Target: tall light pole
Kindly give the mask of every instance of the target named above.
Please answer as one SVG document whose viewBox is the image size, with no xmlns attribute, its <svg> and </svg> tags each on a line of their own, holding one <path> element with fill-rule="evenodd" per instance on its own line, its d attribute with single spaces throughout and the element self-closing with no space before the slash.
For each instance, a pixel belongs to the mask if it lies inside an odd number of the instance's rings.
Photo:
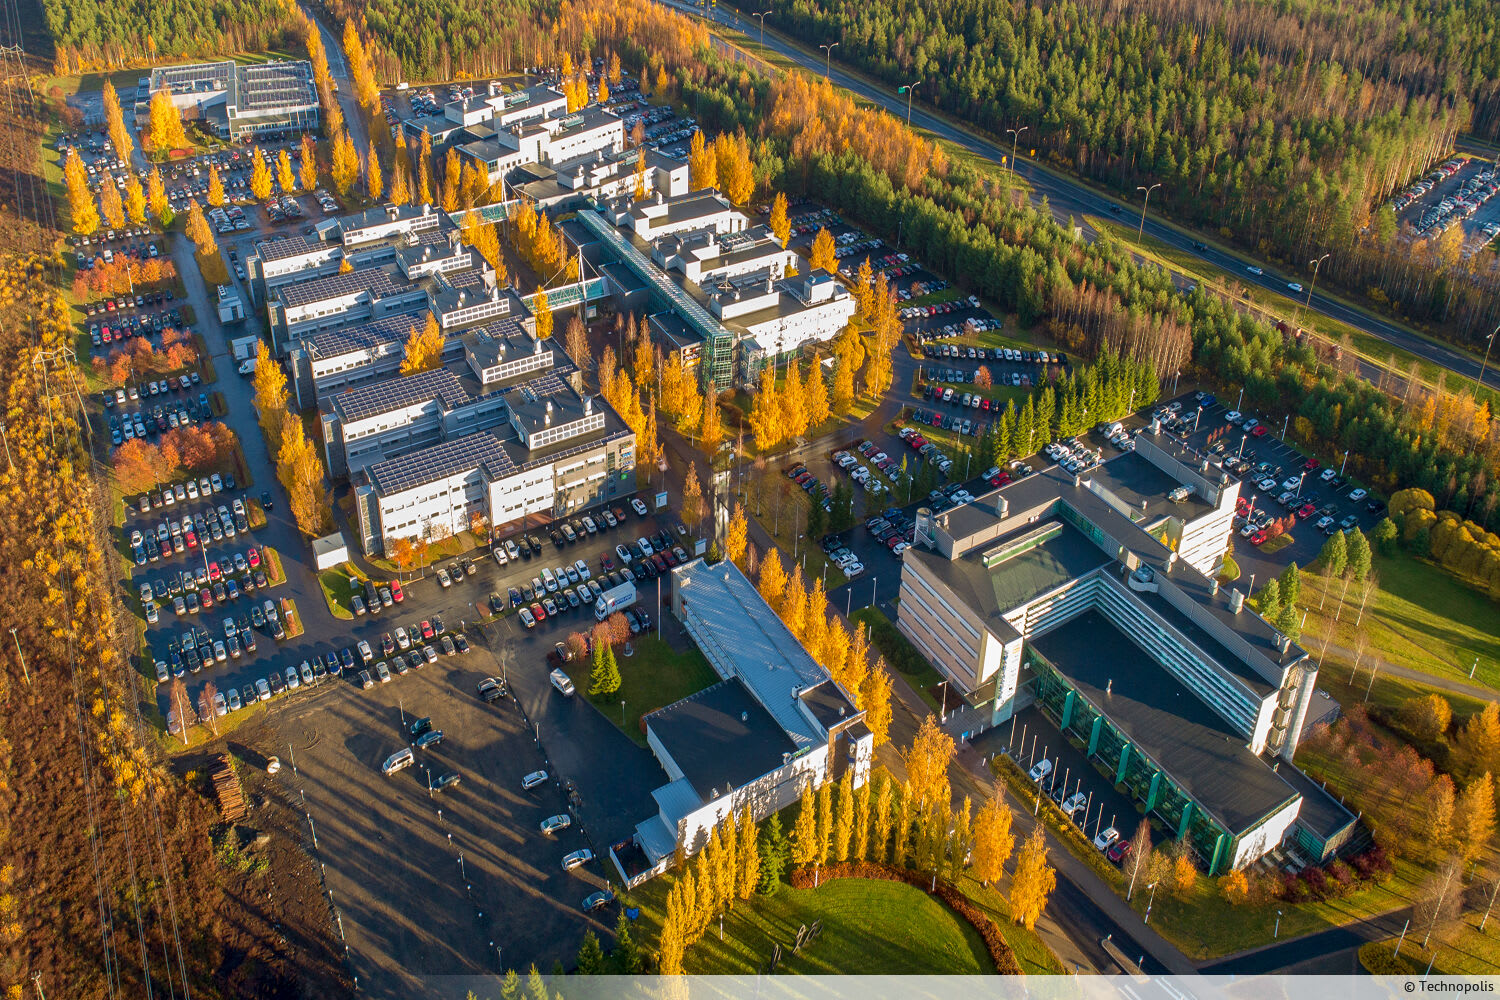
<svg viewBox="0 0 1500 1000">
<path fill-rule="evenodd" d="M 1314 289 L 1318 273 L 1321 263 L 1327 259 L 1331 254 L 1331 252 L 1326 252 L 1318 258 L 1308 263 L 1312 269 L 1312 277 L 1308 288 L 1305 304 L 1310 310 L 1310 299 Z"/>
<path fill-rule="evenodd" d="M 764 46 L 764 17 L 768 14 L 774 12 L 770 10 L 755 13 L 751 16 L 758 18 L 760 22 L 760 44 Z"/>
<path fill-rule="evenodd" d="M 1154 881 L 1148 887 L 1151 893 L 1148 902 L 1148 906 L 1144 916 L 1143 923 L 1148 925 L 1152 908 L 1154 904 L 1154 892 L 1159 882 Z"/>
<path fill-rule="evenodd" d="M 1487 360 L 1497 334 L 1500 333 L 1500 326 L 1496 326 L 1498 327 L 1488 335 L 1486 351 L 1479 375 L 1477 384 L 1482 388 L 1484 374 L 1487 367 Z"/>
<path fill-rule="evenodd" d="M 897 91 L 898 95 L 904 93 L 908 98 L 908 107 L 906 121 L 909 128 L 911 122 L 912 100 L 912 96 L 915 88 L 925 81 L 919 80 L 910 84 L 898 87 Z"/>
<path fill-rule="evenodd" d="M 1138 241 L 1143 237 L 1143 233 L 1144 221 L 1150 194 L 1156 188 L 1162 185 L 1163 182 L 1158 182 L 1147 187 L 1145 186 L 1138 186 L 1136 190 L 1145 192 L 1138 231 Z"/>
<path fill-rule="evenodd" d="M 1012 179 L 1014 179 L 1015 173 L 1015 164 L 1019 134 L 1027 130 L 1030 126 L 1023 126 L 1018 129 L 1008 129 L 1007 132 L 1013 136 L 1013 151 L 1010 164 Z"/>
<path fill-rule="evenodd" d="M 819 48 L 825 51 L 825 80 L 829 80 L 831 69 L 831 49 L 841 44 L 840 41 L 819 46 Z"/>
</svg>

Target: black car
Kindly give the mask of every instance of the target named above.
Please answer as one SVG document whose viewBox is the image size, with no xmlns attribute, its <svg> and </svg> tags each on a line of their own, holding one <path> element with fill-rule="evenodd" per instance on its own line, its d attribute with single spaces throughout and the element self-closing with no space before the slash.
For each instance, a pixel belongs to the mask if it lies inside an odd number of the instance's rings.
<svg viewBox="0 0 1500 1000">
<path fill-rule="evenodd" d="M 421 736 L 432 730 L 432 721 L 430 717 L 422 717 L 410 723 L 408 728 L 411 737 L 416 738 Z"/>
<path fill-rule="evenodd" d="M 441 616 L 435 614 L 430 619 L 434 633 L 434 635 L 441 635 L 446 629 Z"/>
<path fill-rule="evenodd" d="M 478 695 L 487 703 L 493 703 L 505 696 L 505 688 L 503 683 L 494 678 L 487 677 L 478 683 Z"/>
<path fill-rule="evenodd" d="M 501 613 L 505 607 L 504 599 L 497 593 L 492 593 L 489 597 L 489 607 L 492 614 L 497 615 Z"/>
<path fill-rule="evenodd" d="M 447 788 L 458 785 L 461 780 L 461 775 L 456 772 L 447 772 L 434 779 L 431 786 L 433 791 L 442 791 Z"/>
<path fill-rule="evenodd" d="M 264 511 L 269 512 L 274 509 L 274 501 L 271 493 L 267 490 L 262 492 L 260 496 L 260 502 Z"/>
</svg>

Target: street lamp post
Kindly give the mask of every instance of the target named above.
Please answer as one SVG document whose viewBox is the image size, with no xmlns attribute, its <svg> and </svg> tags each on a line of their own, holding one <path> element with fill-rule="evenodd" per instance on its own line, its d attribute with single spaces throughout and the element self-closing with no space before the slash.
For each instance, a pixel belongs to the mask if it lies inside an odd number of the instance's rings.
<svg viewBox="0 0 1500 1000">
<path fill-rule="evenodd" d="M 764 46 L 764 17 L 768 14 L 773 12 L 771 10 L 768 10 L 755 13 L 751 16 L 758 18 L 760 22 L 760 44 Z"/>
<path fill-rule="evenodd" d="M 914 90 L 924 81 L 919 80 L 910 84 L 899 87 L 897 91 L 898 95 L 904 93 L 908 99 L 908 105 L 906 121 L 909 128 L 911 122 L 912 98 Z"/>
<path fill-rule="evenodd" d="M 1154 892 L 1159 882 L 1154 881 L 1147 886 L 1151 893 L 1148 902 L 1148 906 L 1144 916 L 1143 923 L 1148 925 L 1152 908 L 1154 904 Z"/>
<path fill-rule="evenodd" d="M 1030 126 L 1023 126 L 1018 129 L 1008 129 L 1007 132 L 1013 136 L 1013 151 L 1010 166 L 1013 179 L 1015 175 L 1015 162 L 1018 144 L 1019 134 L 1027 130 Z"/>
<path fill-rule="evenodd" d="M 1482 387 L 1489 354 L 1496 336 L 1500 331 L 1500 326 L 1498 326 L 1486 339 L 1487 345 L 1477 384 Z"/>
<path fill-rule="evenodd" d="M 1310 301 L 1317 278 L 1318 272 L 1322 262 L 1326 260 L 1332 253 L 1326 252 L 1322 255 L 1309 263 L 1312 268 L 1312 277 L 1310 281 L 1305 301 L 1305 305 L 1310 309 Z"/>
<path fill-rule="evenodd" d="M 1158 182 L 1148 186 L 1138 186 L 1136 190 L 1145 192 L 1139 227 L 1138 228 L 1138 240 L 1143 237 L 1144 220 L 1148 205 L 1150 193 L 1156 188 L 1162 185 L 1163 182 Z"/>
<path fill-rule="evenodd" d="M 819 48 L 825 51 L 825 80 L 829 79 L 831 71 L 831 49 L 841 44 L 840 41 L 819 46 Z"/>
<path fill-rule="evenodd" d="M 1273 931 L 1273 938 L 1279 938 L 1279 922 L 1282 916 L 1282 911 L 1278 909 L 1275 925 Z"/>
</svg>

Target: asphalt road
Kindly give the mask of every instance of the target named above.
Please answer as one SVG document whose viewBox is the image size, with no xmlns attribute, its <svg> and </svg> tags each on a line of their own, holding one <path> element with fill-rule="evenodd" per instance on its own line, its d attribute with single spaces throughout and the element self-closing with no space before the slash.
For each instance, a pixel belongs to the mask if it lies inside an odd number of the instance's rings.
<svg viewBox="0 0 1500 1000">
<path fill-rule="evenodd" d="M 1315 290 L 1304 306 L 1374 336 L 1471 381 L 1479 376 L 1482 364 L 1475 364 L 1472 358 L 1445 345 L 1421 338 L 1368 312 L 1341 303 Z M 1087 214 L 1116 215 L 1133 222 L 1140 219 L 1139 207 L 1101 195 L 1081 183 L 1039 166 L 1033 161 L 1018 157 L 1013 164 L 1016 174 L 1032 186 L 1035 200 L 1047 198 L 1058 221 Z M 1198 250 L 1194 238 L 1147 215 L 1143 228 L 1151 236 L 1183 252 L 1235 274 L 1241 282 L 1288 295 L 1287 283 L 1294 280 L 1307 284 L 1306 275 L 1288 275 L 1255 260 L 1211 248 Z M 1011 150 L 961 129 L 913 105 L 910 112 L 911 123 L 997 164 L 1011 161 Z M 905 98 L 871 85 L 840 68 L 831 68 L 830 81 L 878 105 L 899 118 L 906 119 L 908 108 Z M 822 74 L 816 55 L 810 55 L 767 26 L 763 44 L 812 73 Z M 716 7 L 710 18 L 716 22 L 758 32 L 759 24 L 730 10 Z M 1500 389 L 1500 371 L 1493 366 L 1485 370 L 1484 384 Z M 680 11 L 702 14 L 683 4 L 671 3 Z M 1262 275 L 1248 271 L 1251 266 L 1262 268 Z"/>
</svg>

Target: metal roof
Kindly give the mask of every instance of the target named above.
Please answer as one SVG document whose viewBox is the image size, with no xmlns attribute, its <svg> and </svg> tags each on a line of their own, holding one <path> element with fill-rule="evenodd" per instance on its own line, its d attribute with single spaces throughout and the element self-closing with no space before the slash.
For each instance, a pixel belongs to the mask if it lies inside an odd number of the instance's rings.
<svg viewBox="0 0 1500 1000">
<path fill-rule="evenodd" d="M 1093 608 L 1032 639 L 1030 644 L 1057 669 L 1134 744 L 1231 834 L 1242 834 L 1298 796 L 1299 792 L 1246 746 L 1244 737 L 1137 645 L 1104 614 Z"/>
<path fill-rule="evenodd" d="M 803 691 L 829 680 L 829 673 L 811 656 L 741 572 L 728 559 L 709 567 L 700 557 L 674 570 L 673 590 L 680 598 L 684 626 L 721 676 L 738 676 L 799 747 L 810 747 L 827 739 L 826 731 L 799 699 Z"/>
<path fill-rule="evenodd" d="M 800 748 L 736 676 L 705 689 L 648 715 L 645 720 L 651 733 L 702 801 L 729 794 L 779 768 Z M 658 796 L 658 802 L 678 810 L 688 803 L 675 782 L 658 791 L 668 792 L 666 803 Z"/>
<path fill-rule="evenodd" d="M 387 345 L 404 343 L 409 337 L 411 326 L 421 327 L 425 322 L 424 314 L 428 311 L 424 306 L 407 313 L 382 317 L 378 320 L 318 331 L 300 338 L 302 345 L 313 358 L 324 360 L 359 351 L 368 351 Z"/>
</svg>

